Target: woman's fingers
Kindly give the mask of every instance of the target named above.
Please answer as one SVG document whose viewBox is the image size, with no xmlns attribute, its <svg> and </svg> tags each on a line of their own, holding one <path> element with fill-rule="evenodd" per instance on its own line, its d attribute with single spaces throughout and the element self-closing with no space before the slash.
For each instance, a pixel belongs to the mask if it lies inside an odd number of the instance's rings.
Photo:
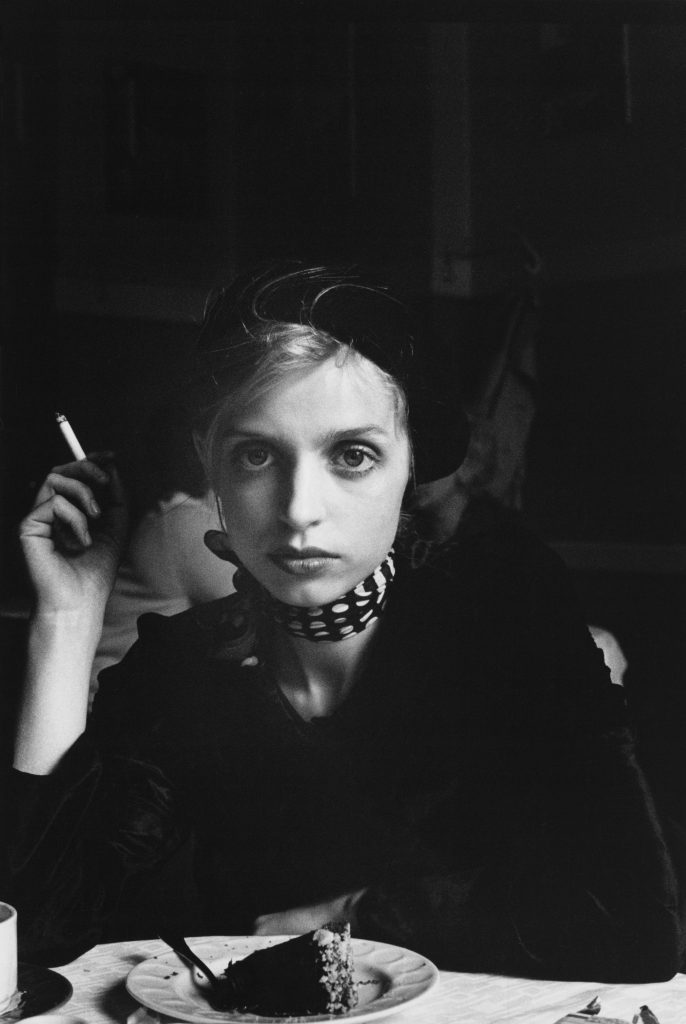
<svg viewBox="0 0 686 1024">
<path fill-rule="evenodd" d="M 74 553 L 91 546 L 95 539 L 99 539 L 116 549 L 120 549 L 125 541 L 127 525 L 127 505 L 125 492 L 111 452 L 95 452 L 88 459 L 75 461 L 54 467 L 47 475 L 38 493 L 32 510 L 20 525 L 20 538 L 46 538 L 51 536 L 57 549 L 65 553 Z M 97 526 L 96 537 L 90 531 Z"/>
<path fill-rule="evenodd" d="M 54 469 L 47 476 L 37 496 L 34 508 L 38 508 L 54 496 L 60 494 L 66 497 L 86 514 L 95 517 L 101 515 L 101 509 L 91 486 L 81 479 L 66 476 Z"/>
<path fill-rule="evenodd" d="M 128 512 L 124 490 L 110 453 L 95 453 L 87 459 L 56 466 L 47 476 L 39 492 L 34 506 L 19 527 L 19 535 L 28 571 L 35 592 L 37 608 L 51 613 L 103 607 L 112 586 L 127 538 Z"/>
<path fill-rule="evenodd" d="M 36 507 L 32 511 L 22 522 L 20 528 L 20 539 L 53 537 L 58 547 L 62 546 L 71 551 L 89 547 L 92 543 L 87 516 L 64 495 L 55 493 L 51 497 Z"/>
<path fill-rule="evenodd" d="M 39 505 L 50 498 L 56 492 L 67 493 L 67 481 L 80 481 L 84 484 L 103 487 L 110 482 L 110 474 L 93 460 L 89 459 L 74 462 L 54 467 L 47 476 L 36 496 L 35 505 Z"/>
</svg>

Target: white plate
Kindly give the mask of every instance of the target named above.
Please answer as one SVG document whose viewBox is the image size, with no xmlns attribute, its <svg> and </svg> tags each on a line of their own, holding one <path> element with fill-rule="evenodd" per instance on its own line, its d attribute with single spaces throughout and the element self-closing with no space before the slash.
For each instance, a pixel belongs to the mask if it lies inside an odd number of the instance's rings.
<svg viewBox="0 0 686 1024">
<path fill-rule="evenodd" d="M 48 1014 L 44 1015 L 40 1015 L 22 1019 L 21 1024 L 88 1024 L 83 1018 L 71 1015 L 53 1014 Z"/>
<path fill-rule="evenodd" d="M 270 1017 L 234 1011 L 219 1011 L 212 1009 L 205 996 L 209 984 L 198 971 L 190 968 L 172 951 L 151 958 L 134 967 L 127 977 L 126 984 L 129 993 L 144 1006 L 172 1017 L 195 1024 L 224 1024 L 231 1022 L 283 1024 L 285 1020 L 307 1024 L 322 1021 L 351 1019 L 361 1023 L 393 1012 L 400 1007 L 425 995 L 438 981 L 438 972 L 435 966 L 423 956 L 397 946 L 358 939 L 352 939 L 356 978 L 359 984 L 359 1002 L 356 1008 L 339 1015 L 310 1015 L 299 1017 Z M 217 974 L 221 974 L 230 960 L 241 959 L 256 950 L 287 940 L 288 936 L 190 938 L 189 945 Z"/>
</svg>

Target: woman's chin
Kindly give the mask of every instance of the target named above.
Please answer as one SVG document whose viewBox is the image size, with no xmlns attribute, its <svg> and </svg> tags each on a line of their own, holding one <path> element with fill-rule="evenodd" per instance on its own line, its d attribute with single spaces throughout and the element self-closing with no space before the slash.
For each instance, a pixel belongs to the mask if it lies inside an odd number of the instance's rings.
<svg viewBox="0 0 686 1024">
<path fill-rule="evenodd" d="M 339 586 L 325 586 L 321 584 L 310 583 L 267 588 L 272 596 L 283 603 L 296 607 L 313 608 L 329 604 L 346 591 Z"/>
<path fill-rule="evenodd" d="M 274 598 L 283 603 L 301 608 L 312 608 L 327 604 L 334 601 L 349 589 L 347 582 L 336 577 L 301 578 L 278 572 L 278 574 L 269 573 L 260 582 Z M 359 581 L 355 580 L 352 586 Z"/>
</svg>

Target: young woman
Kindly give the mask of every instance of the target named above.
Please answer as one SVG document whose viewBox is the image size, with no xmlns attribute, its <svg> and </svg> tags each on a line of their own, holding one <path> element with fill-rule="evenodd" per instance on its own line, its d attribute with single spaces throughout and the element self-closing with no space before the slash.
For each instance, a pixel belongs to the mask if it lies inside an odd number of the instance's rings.
<svg viewBox="0 0 686 1024">
<path fill-rule="evenodd" d="M 236 594 L 172 617 L 143 616 L 138 641 L 120 665 L 103 673 L 92 719 L 86 728 L 89 667 L 116 564 L 123 517 L 117 474 L 94 459 L 53 469 L 20 531 L 36 592 L 27 681 L 17 740 L 10 895 L 19 907 L 25 956 L 64 957 L 101 938 L 151 934 L 164 917 L 189 934 L 298 933 L 335 918 L 350 919 L 354 934 L 418 949 L 444 968 L 634 981 L 669 977 L 681 966 L 677 884 L 665 832 L 634 754 L 620 689 L 612 684 L 556 558 L 495 506 L 474 502 L 461 517 L 457 535 L 439 549 L 418 543 L 408 510 L 415 487 L 453 473 L 466 449 L 466 426 L 454 400 L 442 400 L 419 366 L 422 349 L 402 304 L 356 277 L 317 269 L 260 274 L 224 292 L 209 310 L 200 340 L 197 433 L 224 527 L 205 536 L 212 551 L 237 565 Z"/>
</svg>

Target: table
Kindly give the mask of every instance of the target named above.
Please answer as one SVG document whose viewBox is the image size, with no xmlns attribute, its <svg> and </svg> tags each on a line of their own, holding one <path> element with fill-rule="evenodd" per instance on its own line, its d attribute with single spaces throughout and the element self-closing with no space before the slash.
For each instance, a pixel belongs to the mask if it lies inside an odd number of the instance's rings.
<svg viewBox="0 0 686 1024">
<path fill-rule="evenodd" d="M 686 975 L 678 974 L 669 982 L 641 985 L 608 985 L 586 981 L 564 982 L 531 980 L 483 974 L 469 974 L 441 971 L 439 986 L 422 1000 L 382 1019 L 387 1024 L 536 1024 L 553 1024 L 566 1014 L 581 1009 L 595 997 L 600 999 L 603 1015 L 631 1020 L 641 1005 L 648 1004 L 662 1024 L 683 1024 L 686 1019 Z M 74 995 L 62 1012 L 83 1018 L 88 1024 L 124 1024 L 137 1011 L 137 1005 L 125 990 L 126 974 L 138 963 L 169 948 L 159 940 L 144 940 L 98 945 L 71 963 L 56 969 L 73 983 Z M 160 1017 L 140 1012 L 131 1024 L 154 1024 Z"/>
</svg>

